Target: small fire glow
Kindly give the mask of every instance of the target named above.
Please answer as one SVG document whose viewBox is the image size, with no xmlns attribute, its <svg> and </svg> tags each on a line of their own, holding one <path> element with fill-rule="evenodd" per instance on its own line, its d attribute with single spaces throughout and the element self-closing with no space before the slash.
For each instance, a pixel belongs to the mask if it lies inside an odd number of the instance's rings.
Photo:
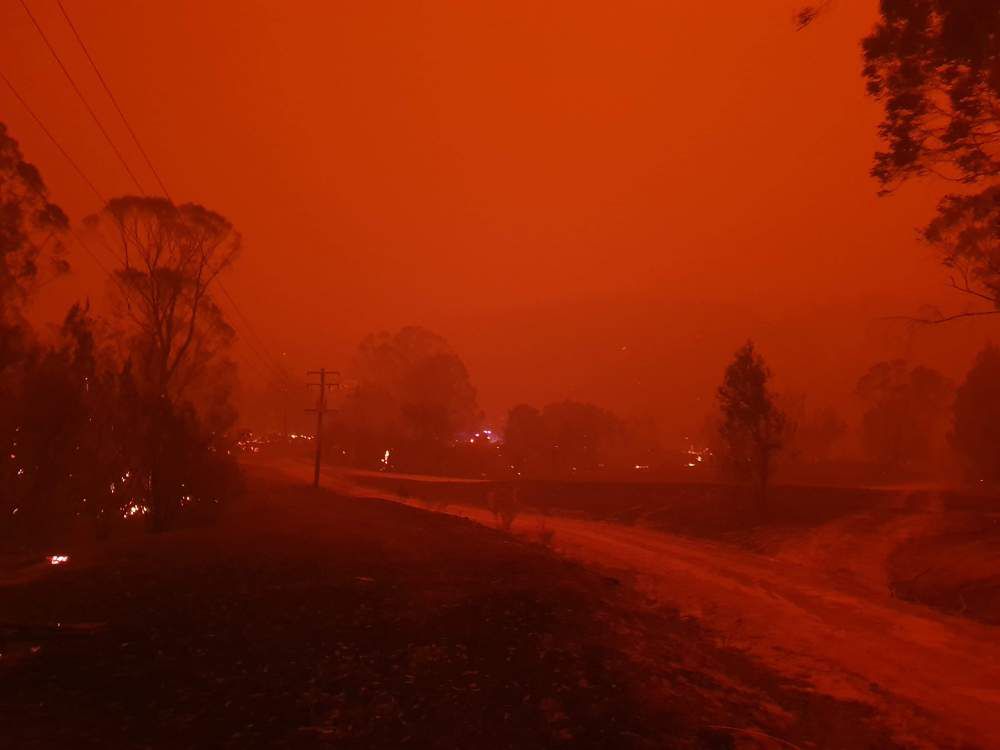
<svg viewBox="0 0 1000 750">
<path fill-rule="evenodd" d="M 140 515 L 146 515 L 149 511 L 148 507 L 135 502 L 132 502 L 124 506 L 122 510 L 123 518 L 128 519 Z"/>
<path fill-rule="evenodd" d="M 691 444 L 686 453 L 688 460 L 685 464 L 687 468 L 696 468 L 712 456 L 712 451 L 708 448 L 696 448 L 694 444 Z"/>
<path fill-rule="evenodd" d="M 473 433 L 466 433 L 458 438 L 465 441 L 465 434 L 468 435 L 467 440 L 469 444 L 473 444 L 485 442 L 491 445 L 497 446 L 502 442 L 501 437 L 498 433 L 491 428 L 484 427 Z"/>
<path fill-rule="evenodd" d="M 70 559 L 68 555 L 51 555 L 46 558 L 50 565 L 56 566 L 57 565 L 62 565 L 68 563 Z"/>
</svg>

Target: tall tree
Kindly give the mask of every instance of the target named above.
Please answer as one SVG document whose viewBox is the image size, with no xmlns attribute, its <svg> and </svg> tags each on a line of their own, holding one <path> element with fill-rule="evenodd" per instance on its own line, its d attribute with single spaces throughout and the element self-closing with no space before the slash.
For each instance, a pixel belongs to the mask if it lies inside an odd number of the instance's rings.
<svg viewBox="0 0 1000 750">
<path fill-rule="evenodd" d="M 954 406 L 954 427 L 952 435 L 952 444 L 965 461 L 971 479 L 995 482 L 1000 481 L 1000 348 L 991 344 L 978 354 L 974 364 L 957 391 Z"/>
<path fill-rule="evenodd" d="M 766 494 L 773 473 L 775 457 L 785 443 L 786 417 L 776 404 L 776 399 L 769 387 L 771 372 L 749 340 L 736 354 L 724 373 L 723 381 L 717 392 L 721 413 L 720 436 L 725 453 L 722 460 L 736 476 L 751 480 L 762 510 L 766 510 Z"/>
<path fill-rule="evenodd" d="M 21 317 L 23 304 L 35 289 L 47 267 L 51 273 L 61 273 L 68 269 L 63 253 L 62 237 L 70 224 L 62 210 L 48 199 L 48 191 L 38 170 L 24 159 L 18 144 L 9 134 L 5 125 L 0 122 L 0 372 L 13 361 L 24 342 L 25 331 Z"/>
<path fill-rule="evenodd" d="M 862 444 L 870 460 L 890 473 L 926 473 L 929 465 L 939 458 L 944 442 L 948 414 L 953 392 L 951 383 L 937 371 L 923 366 L 911 366 L 903 360 L 875 363 L 858 382 L 857 393 L 865 405 L 862 427 Z"/>
<path fill-rule="evenodd" d="M 142 439 L 144 450 L 140 471 L 149 478 L 149 502 L 154 530 L 163 530 L 172 524 L 189 493 L 183 491 L 198 473 L 199 459 L 214 451 L 219 458 L 219 473 L 227 473 L 219 446 L 210 445 L 233 418 L 232 408 L 227 408 L 232 365 L 226 353 L 235 335 L 212 298 L 211 287 L 220 274 L 232 265 L 241 247 L 240 235 L 226 218 L 197 204 L 176 205 L 164 198 L 128 196 L 112 199 L 99 214 L 87 218 L 87 223 L 120 249 L 122 266 L 116 271 L 115 282 L 131 367 L 149 421 Z M 199 392 L 203 397 L 200 410 L 193 400 Z M 219 421 L 206 427 L 205 419 Z"/>
<path fill-rule="evenodd" d="M 51 475 L 59 482 L 66 474 L 42 459 L 42 451 L 56 447 L 48 435 L 28 434 L 43 420 L 41 415 L 32 413 L 25 398 L 26 388 L 37 381 L 34 370 L 46 359 L 23 315 L 24 307 L 47 272 L 60 273 L 67 269 L 61 239 L 69 225 L 65 213 L 48 199 L 47 189 L 38 170 L 24 159 L 18 144 L 9 134 L 5 125 L 0 122 L 0 519 L 0 531 L 9 534 L 55 517 L 50 506 L 61 504 L 51 494 L 31 492 L 37 481 Z M 68 415 L 45 423 L 51 433 L 73 417 Z M 53 394 L 46 406 L 64 394 Z"/>
<path fill-rule="evenodd" d="M 940 202 L 937 215 L 923 231 L 924 238 L 939 249 L 944 265 L 952 270 L 951 284 L 955 289 L 989 303 L 991 309 L 976 314 L 1000 314 L 1000 185 L 995 185 L 975 194 L 945 196 Z"/>
<path fill-rule="evenodd" d="M 390 452 L 396 465 L 408 465 L 415 470 L 434 470 L 441 465 L 446 448 L 460 433 L 473 427 L 480 416 L 476 393 L 464 363 L 443 338 L 423 328 L 410 326 L 391 333 L 384 332 L 367 336 L 359 346 L 355 364 L 358 385 L 353 395 L 345 401 L 342 413 L 332 422 L 333 442 L 346 446 L 353 455 L 353 460 L 372 466 Z"/>
<path fill-rule="evenodd" d="M 986 0 L 881 0 L 879 22 L 862 43 L 868 92 L 884 105 L 884 119 L 878 130 L 887 148 L 876 153 L 873 174 L 887 190 L 910 177 L 932 174 L 967 183 L 996 179 L 1000 171 L 1000 5 Z"/>
<path fill-rule="evenodd" d="M 909 178 L 935 175 L 954 182 L 984 186 L 979 192 L 944 196 L 937 216 L 923 231 L 925 238 L 941 251 L 944 264 L 954 270 L 953 287 L 989 304 L 989 308 L 939 318 L 1000 314 L 1000 143 L 1000 4 L 986 0 L 881 0 L 879 22 L 862 43 L 868 92 L 884 106 L 884 118 L 878 129 L 886 148 L 877 152 L 872 172 L 886 193 Z"/>
<path fill-rule="evenodd" d="M 116 271 L 116 285 L 124 315 L 130 324 L 128 334 L 139 371 L 151 393 L 159 397 L 177 397 L 233 339 L 233 333 L 211 295 L 211 285 L 234 261 L 240 251 L 241 237 L 226 218 L 199 205 L 189 203 L 177 206 L 165 198 L 127 196 L 110 200 L 101 213 L 88 218 L 88 224 L 109 233 L 121 254 L 121 268 Z"/>
<path fill-rule="evenodd" d="M 0 485 L 7 491 L 0 493 L 22 544 L 67 527 L 77 516 L 84 515 L 103 522 L 118 514 L 126 493 L 123 478 L 134 465 L 130 458 L 141 433 L 134 419 L 135 413 L 120 396 L 120 378 L 110 367 L 113 360 L 100 346 L 95 333 L 96 323 L 85 306 L 75 305 L 70 309 L 52 347 L 38 347 L 18 365 L 19 374 L 3 410 L 10 421 L 0 421 L 0 435 L 10 447 L 0 464 Z"/>
</svg>

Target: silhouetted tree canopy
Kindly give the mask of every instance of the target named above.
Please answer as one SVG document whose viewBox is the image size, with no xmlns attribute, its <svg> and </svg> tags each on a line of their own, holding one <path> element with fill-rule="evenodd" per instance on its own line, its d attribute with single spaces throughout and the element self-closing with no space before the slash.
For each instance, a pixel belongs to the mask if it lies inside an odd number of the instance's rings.
<svg viewBox="0 0 1000 750">
<path fill-rule="evenodd" d="M 164 527 L 211 512 L 239 486 L 236 465 L 227 452 L 224 435 L 212 429 L 211 416 L 201 417 L 190 401 L 176 402 L 150 396 L 137 385 L 129 360 L 122 363 L 108 341 L 110 337 L 85 306 L 72 306 L 52 346 L 34 343 L 0 379 L 0 444 L 4 448 L 0 465 L 0 513 L 6 521 L 0 525 L 0 542 L 24 544 L 64 534 L 75 518 L 91 519 L 103 534 L 128 517 L 143 517 L 155 506 L 154 492 L 159 492 Z M 227 392 L 217 408 L 230 408 Z"/>
<path fill-rule="evenodd" d="M 870 461 L 891 472 L 925 473 L 930 463 L 940 458 L 953 391 L 951 383 L 937 371 L 923 366 L 912 366 L 902 360 L 875 363 L 860 379 L 856 390 L 866 407 L 862 424 L 862 444 Z"/>
<path fill-rule="evenodd" d="M 115 272 L 114 285 L 118 298 L 123 341 L 127 348 L 122 354 L 137 387 L 142 412 L 150 418 L 140 437 L 139 471 L 149 479 L 149 490 L 145 495 L 156 529 L 166 528 L 179 513 L 197 477 L 205 477 L 196 467 L 211 464 L 221 477 L 230 473 L 222 456 L 223 435 L 236 418 L 231 398 L 235 379 L 235 366 L 227 354 L 235 335 L 212 296 L 211 287 L 221 273 L 232 265 L 240 250 L 242 238 L 226 218 L 197 204 L 175 205 L 166 198 L 126 196 L 110 200 L 100 213 L 87 218 L 87 223 L 121 251 L 121 265 Z"/>
<path fill-rule="evenodd" d="M 504 454 L 510 468 L 525 473 L 536 473 L 550 456 L 551 447 L 546 432 L 541 412 L 535 407 L 525 404 L 519 404 L 509 409 L 504 430 Z"/>
<path fill-rule="evenodd" d="M 350 450 L 353 460 L 365 465 L 373 465 L 383 458 L 386 450 L 390 451 L 395 465 L 410 464 L 409 468 L 431 470 L 440 465 L 444 450 L 462 432 L 473 428 L 481 417 L 475 391 L 464 363 L 443 338 L 423 328 L 410 326 L 391 333 L 384 332 L 367 336 L 359 346 L 355 364 L 357 388 L 344 402 L 342 412 L 333 422 L 334 441 Z"/>
<path fill-rule="evenodd" d="M 987 188 L 978 194 L 946 196 L 939 205 L 938 215 L 924 230 L 924 237 L 941 251 L 943 263 L 953 271 L 952 284 L 958 290 L 984 300 L 1000 311 L 1000 185 Z"/>
<path fill-rule="evenodd" d="M 864 69 L 869 93 L 884 105 L 884 119 L 878 130 L 888 148 L 877 153 L 872 173 L 886 189 L 911 176 L 932 173 L 971 183 L 1000 174 L 1000 4 L 983 0 L 881 0 L 881 20 L 863 41 Z"/>
<path fill-rule="evenodd" d="M 637 464 L 651 465 L 659 456 L 660 442 L 656 424 L 649 419 L 623 420 L 613 413 L 594 404 L 574 401 L 564 401 L 546 405 L 542 410 L 525 404 L 517 405 L 509 411 L 504 432 L 503 454 L 508 467 L 526 476 L 549 475 L 569 476 L 599 471 L 603 472 L 633 470 Z"/>
<path fill-rule="evenodd" d="M 165 198 L 127 196 L 110 200 L 102 213 L 87 218 L 88 224 L 111 236 L 110 244 L 121 251 L 121 266 L 115 274 L 123 317 L 129 324 L 126 331 L 135 363 L 146 384 L 156 393 L 174 396 L 182 393 L 233 340 L 234 334 L 212 297 L 211 286 L 218 276 L 233 263 L 240 250 L 241 238 L 227 218 L 196 204 L 175 205 Z"/>
<path fill-rule="evenodd" d="M 76 517 L 87 517 L 105 527 L 121 517 L 122 507 L 132 498 L 143 504 L 145 493 L 140 470 L 147 420 L 137 399 L 129 397 L 133 390 L 129 371 L 117 371 L 112 354 L 98 342 L 97 323 L 85 306 L 72 306 L 52 347 L 36 346 L 12 368 L 0 406 L 0 436 L 6 451 L 0 466 L 0 483 L 5 489 L 1 511 L 9 521 L 11 534 L 23 545 L 41 536 L 62 533 Z"/>
<path fill-rule="evenodd" d="M 24 159 L 18 144 L 9 134 L 5 125 L 0 122 L 0 371 L 11 363 L 25 343 L 26 329 L 21 318 L 22 306 L 39 283 L 43 267 L 47 265 L 53 274 L 68 271 L 61 237 L 69 226 L 68 219 L 61 209 L 49 200 L 47 190 L 39 171 Z"/>
<path fill-rule="evenodd" d="M 974 364 L 956 393 L 954 405 L 954 428 L 952 436 L 952 444 L 964 460 L 971 479 L 1000 482 L 1000 348 L 991 344 L 978 354 Z"/>
<path fill-rule="evenodd" d="M 1000 4 L 986 0 L 881 0 L 879 22 L 862 43 L 868 92 L 883 105 L 884 117 L 878 129 L 885 147 L 876 153 L 872 172 L 886 192 L 913 176 L 935 175 L 959 183 L 987 185 L 979 194 L 946 195 L 941 202 L 937 218 L 924 229 L 925 238 L 941 251 L 944 264 L 954 270 L 953 287 L 988 303 L 992 309 L 937 317 L 926 322 L 1000 312 L 1000 257 L 997 244 L 1000 237 L 1000 211 L 996 181 L 1000 172 Z"/>
<path fill-rule="evenodd" d="M 752 480 L 762 503 L 773 472 L 775 456 L 785 443 L 786 417 L 776 404 L 776 399 L 769 386 L 772 373 L 749 340 L 736 354 L 726 370 L 717 394 L 721 412 L 720 437 L 725 452 L 722 458 L 724 465 L 737 476 Z"/>
<path fill-rule="evenodd" d="M 223 352 L 232 335 L 211 300 L 207 286 L 234 258 L 240 239 L 225 219 L 196 205 L 175 206 L 163 199 L 123 198 L 112 200 L 93 224 L 111 232 L 123 259 L 114 281 L 122 312 L 117 327 L 94 317 L 86 304 L 72 306 L 50 344 L 37 338 L 20 311 L 36 286 L 46 262 L 57 272 L 66 270 L 59 236 L 70 227 L 65 214 L 49 201 L 40 173 L 23 159 L 16 144 L 0 124 L 0 473 L 0 542 L 22 546 L 63 534 L 78 519 L 91 519 L 104 532 L 127 517 L 150 515 L 165 525 L 210 510 L 233 494 L 238 478 L 235 462 L 228 454 L 224 433 L 235 417 L 230 398 L 235 367 Z"/>
<path fill-rule="evenodd" d="M 9 136 L 5 125 L 0 122 L 0 304 L 10 304 L 22 301 L 38 278 L 40 259 L 44 253 L 55 265 L 55 270 L 62 272 L 68 268 L 61 256 L 63 249 L 59 236 L 69 228 L 68 219 L 60 208 L 48 200 L 48 192 L 41 175 L 35 167 L 24 160 L 17 142 Z"/>
</svg>

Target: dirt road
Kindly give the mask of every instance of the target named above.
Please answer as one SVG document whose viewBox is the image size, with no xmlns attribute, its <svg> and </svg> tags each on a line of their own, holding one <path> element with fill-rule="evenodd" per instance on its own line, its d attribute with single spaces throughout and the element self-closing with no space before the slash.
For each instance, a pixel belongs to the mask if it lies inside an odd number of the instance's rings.
<svg viewBox="0 0 1000 750">
<path fill-rule="evenodd" d="M 643 530 L 568 520 L 551 520 L 560 549 L 576 558 L 635 571 L 637 585 L 657 600 L 668 602 L 708 623 L 733 645 L 745 649 L 773 669 L 810 682 L 818 692 L 873 704 L 903 738 L 918 745 L 927 739 L 922 713 L 934 716 L 936 738 L 926 745 L 971 743 L 985 748 L 998 741 L 1000 700 L 1000 645 L 996 629 L 894 599 L 888 591 L 874 592 L 869 581 L 852 581 L 849 577 L 798 562 L 794 556 L 769 558 L 720 545 Z"/>
<path fill-rule="evenodd" d="M 934 523 L 934 505 L 888 520 L 857 515 L 827 524 L 765 556 L 727 545 L 634 527 L 558 517 L 519 516 L 514 531 L 531 534 L 543 525 L 554 532 L 555 548 L 571 557 L 628 578 L 654 601 L 670 605 L 710 626 L 724 644 L 747 652 L 769 668 L 812 685 L 817 693 L 871 704 L 903 741 L 916 747 L 1000 747 L 1000 633 L 998 629 L 899 600 L 890 592 L 884 573 L 885 560 L 894 545 Z M 349 477 L 329 471 L 323 478 L 341 491 L 371 497 L 373 490 L 355 485 Z M 492 525 L 492 515 L 479 508 L 449 506 L 446 511 Z M 286 463 L 282 468 L 288 474 L 305 476 L 307 468 Z"/>
</svg>

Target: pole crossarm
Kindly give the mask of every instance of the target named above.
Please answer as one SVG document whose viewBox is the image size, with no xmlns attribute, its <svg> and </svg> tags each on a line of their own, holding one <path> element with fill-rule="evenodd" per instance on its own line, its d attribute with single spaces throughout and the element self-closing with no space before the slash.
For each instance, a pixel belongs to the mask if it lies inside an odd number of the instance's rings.
<svg viewBox="0 0 1000 750">
<path fill-rule="evenodd" d="M 316 408 L 306 409 L 306 413 L 315 413 L 317 417 L 317 426 L 315 438 L 315 454 L 313 486 L 319 488 L 322 450 L 323 422 L 324 414 L 329 410 L 327 406 L 327 391 L 340 389 L 340 372 L 321 368 L 317 370 L 307 371 L 307 377 L 318 377 L 320 382 L 307 382 L 307 388 L 315 387 L 319 389 Z M 329 383 L 327 377 L 334 379 Z"/>
</svg>

